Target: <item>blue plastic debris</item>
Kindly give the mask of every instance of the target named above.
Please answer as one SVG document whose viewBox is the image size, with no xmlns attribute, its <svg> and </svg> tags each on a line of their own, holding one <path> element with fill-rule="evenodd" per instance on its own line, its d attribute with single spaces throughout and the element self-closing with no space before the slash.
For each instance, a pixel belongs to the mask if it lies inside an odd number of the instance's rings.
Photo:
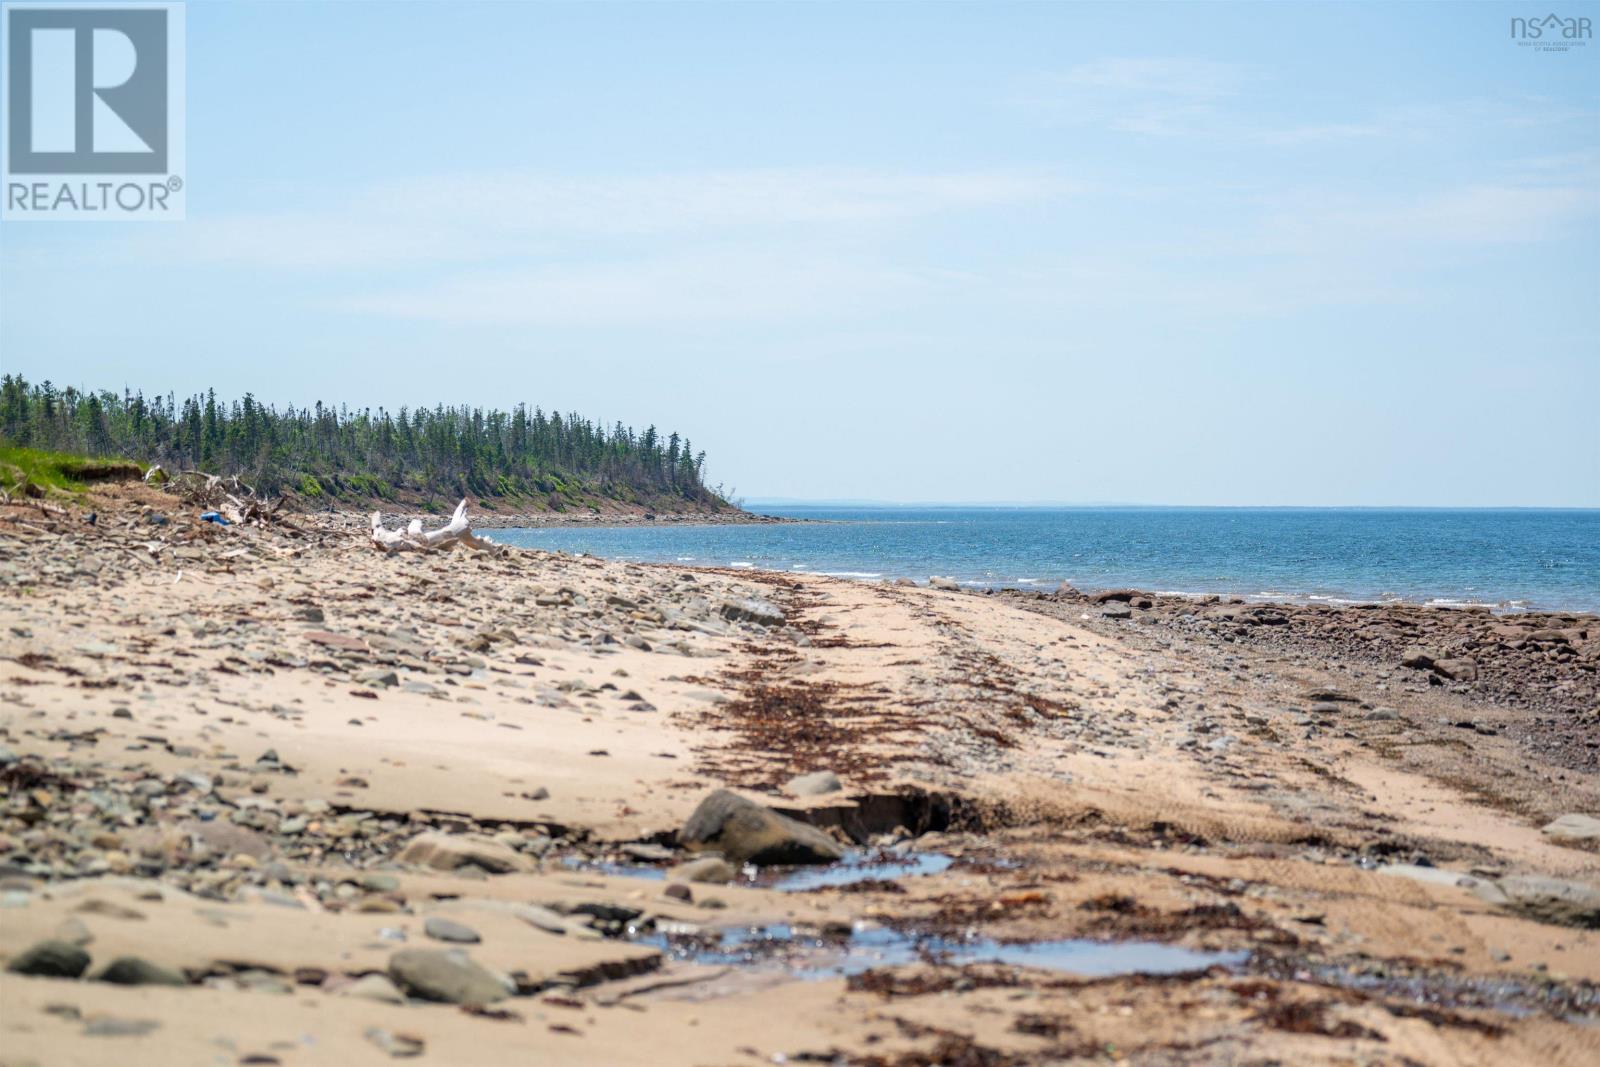
<svg viewBox="0 0 1600 1067">
<path fill-rule="evenodd" d="M 211 522 L 223 526 L 230 525 L 229 521 L 216 511 L 208 511 L 200 515 L 200 520 Z"/>
</svg>

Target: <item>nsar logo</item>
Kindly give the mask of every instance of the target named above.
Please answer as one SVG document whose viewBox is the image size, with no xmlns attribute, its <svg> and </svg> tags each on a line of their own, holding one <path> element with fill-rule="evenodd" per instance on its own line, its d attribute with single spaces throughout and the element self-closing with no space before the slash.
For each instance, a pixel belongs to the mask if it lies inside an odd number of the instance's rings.
<svg viewBox="0 0 1600 1067">
<path fill-rule="evenodd" d="M 1510 35 L 1519 45 L 1541 51 L 1566 51 L 1586 45 L 1593 35 L 1591 19 L 1587 17 L 1564 18 L 1552 13 L 1540 18 L 1511 18 L 1510 23 Z"/>
</svg>

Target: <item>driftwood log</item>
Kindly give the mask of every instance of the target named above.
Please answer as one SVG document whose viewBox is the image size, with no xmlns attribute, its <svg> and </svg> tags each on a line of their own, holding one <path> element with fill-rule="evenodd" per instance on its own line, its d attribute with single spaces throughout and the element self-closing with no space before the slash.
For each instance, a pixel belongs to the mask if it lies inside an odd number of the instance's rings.
<svg viewBox="0 0 1600 1067">
<path fill-rule="evenodd" d="M 467 502 L 464 498 L 456 509 L 449 523 L 436 530 L 423 532 L 421 520 L 416 518 L 403 530 L 390 530 L 383 527 L 381 512 L 374 512 L 371 517 L 371 539 L 375 546 L 386 552 L 407 551 L 428 551 L 436 549 L 449 549 L 458 544 L 477 550 L 488 550 L 491 546 L 473 535 L 466 512 Z"/>
</svg>

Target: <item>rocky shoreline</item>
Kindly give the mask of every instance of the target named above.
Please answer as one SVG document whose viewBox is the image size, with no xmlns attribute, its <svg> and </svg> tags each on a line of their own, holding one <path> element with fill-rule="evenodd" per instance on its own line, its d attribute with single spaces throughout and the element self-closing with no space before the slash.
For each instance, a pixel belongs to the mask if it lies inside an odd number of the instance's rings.
<svg viewBox="0 0 1600 1067">
<path fill-rule="evenodd" d="M 896 1067 L 1065 1063 L 1584 1063 L 1600 1050 L 1600 785 L 1593 770 L 1595 632 L 1584 616 L 1504 617 L 1416 608 L 1332 609 L 1110 594 L 979 592 L 759 572 L 628 564 L 514 548 L 384 555 L 366 543 L 363 516 L 301 516 L 270 526 L 213 526 L 144 487 L 115 487 L 75 508 L 0 507 L 0 1063 L 502 1063 L 521 1058 L 596 1065 L 809 1062 Z"/>
</svg>

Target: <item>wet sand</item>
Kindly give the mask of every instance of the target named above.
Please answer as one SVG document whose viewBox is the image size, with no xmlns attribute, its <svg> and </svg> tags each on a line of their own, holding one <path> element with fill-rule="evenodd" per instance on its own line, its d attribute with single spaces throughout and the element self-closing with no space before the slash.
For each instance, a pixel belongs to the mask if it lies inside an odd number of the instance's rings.
<svg viewBox="0 0 1600 1067">
<path fill-rule="evenodd" d="M 0 1064 L 431 1063 L 1016 1065 L 1070 1062 L 1591 1064 L 1600 1056 L 1600 854 L 1585 818 L 1599 816 L 1594 619 L 1491 621 L 1366 615 L 1245 621 L 1264 606 L 958 592 L 806 576 L 615 563 L 523 550 L 382 556 L 352 523 L 305 515 L 277 530 L 200 525 L 161 494 L 129 487 L 97 499 L 98 521 L 17 506 L 0 513 L 0 956 L 21 972 L 0 975 Z M 811 889 L 783 882 L 794 872 L 736 870 L 728 884 L 677 833 L 704 798 L 722 786 L 833 834 L 854 860 Z M 793 796 L 791 779 L 828 770 L 839 790 Z"/>
</svg>

